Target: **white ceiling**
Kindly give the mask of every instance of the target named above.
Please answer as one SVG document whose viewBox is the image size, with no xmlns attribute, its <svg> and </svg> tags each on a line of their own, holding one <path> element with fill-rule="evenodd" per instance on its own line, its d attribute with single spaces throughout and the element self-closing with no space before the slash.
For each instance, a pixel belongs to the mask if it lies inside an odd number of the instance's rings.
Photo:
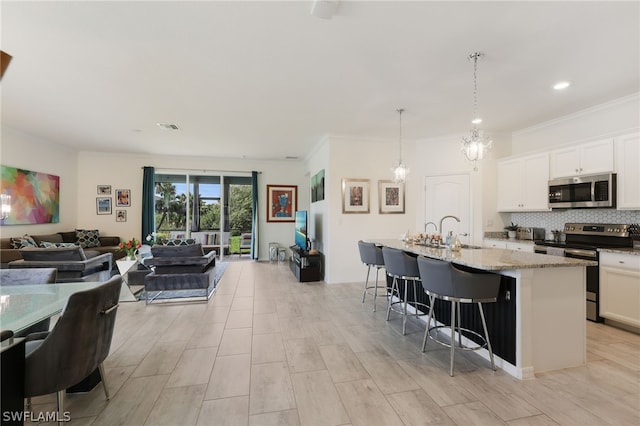
<svg viewBox="0 0 640 426">
<path fill-rule="evenodd" d="M 384 2 L 342 1 L 333 19 L 325 20 L 310 16 L 311 2 L 295 1 L 113 2 L 13 2 L 1 1 L 2 49 L 14 57 L 1 83 L 2 123 L 35 135 L 82 150 L 280 159 L 290 156 L 305 157 L 325 134 L 352 135 L 398 142 L 398 107 L 404 107 L 403 134 L 404 139 L 428 138 L 467 131 L 472 113 L 472 63 L 466 57 L 475 50 L 485 53 L 478 66 L 479 109 L 487 132 L 509 132 L 640 91 L 640 2 L 454 2 Z M 565 92 L 552 91 L 551 84 L 564 79 L 574 82 Z M 181 131 L 161 130 L 158 122 L 177 124 Z"/>
</svg>

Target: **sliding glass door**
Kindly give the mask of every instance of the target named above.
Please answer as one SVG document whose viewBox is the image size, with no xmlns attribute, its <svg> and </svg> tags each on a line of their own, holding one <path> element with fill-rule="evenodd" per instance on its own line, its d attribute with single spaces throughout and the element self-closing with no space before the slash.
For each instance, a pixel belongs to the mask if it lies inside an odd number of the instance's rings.
<svg viewBox="0 0 640 426">
<path fill-rule="evenodd" d="M 193 240 L 202 244 L 205 249 L 215 249 L 220 254 L 228 254 L 232 237 L 244 233 L 251 233 L 253 226 L 252 220 L 253 216 L 251 200 L 252 186 L 250 177 L 240 176 L 177 174 L 155 173 L 155 227 L 158 239 L 173 244 L 177 244 L 185 240 Z"/>
</svg>

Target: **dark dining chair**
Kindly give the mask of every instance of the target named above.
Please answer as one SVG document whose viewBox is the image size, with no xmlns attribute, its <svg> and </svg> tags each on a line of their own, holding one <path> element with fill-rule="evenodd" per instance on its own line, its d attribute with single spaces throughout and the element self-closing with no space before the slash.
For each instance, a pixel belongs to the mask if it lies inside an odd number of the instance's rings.
<svg viewBox="0 0 640 426">
<path fill-rule="evenodd" d="M 110 399 L 103 368 L 103 362 L 109 353 L 115 322 L 122 280 L 118 274 L 96 288 L 73 293 L 69 298 L 66 306 L 51 332 L 30 334 L 26 339 L 25 362 L 25 396 L 28 400 L 28 409 L 30 409 L 30 398 L 36 396 L 57 393 L 59 419 L 63 419 L 65 389 L 77 384 L 98 368 L 107 400 Z"/>
</svg>

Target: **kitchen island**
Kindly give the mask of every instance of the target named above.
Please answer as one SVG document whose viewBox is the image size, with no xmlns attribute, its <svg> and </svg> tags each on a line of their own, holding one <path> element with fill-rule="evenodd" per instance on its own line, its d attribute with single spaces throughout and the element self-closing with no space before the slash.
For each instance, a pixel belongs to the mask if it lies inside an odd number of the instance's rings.
<svg viewBox="0 0 640 426">
<path fill-rule="evenodd" d="M 511 332 L 489 332 L 496 357 L 496 366 L 519 379 L 533 378 L 535 373 L 582 365 L 586 364 L 586 266 L 596 266 L 597 262 L 555 256 L 492 248 L 464 248 L 459 252 L 452 252 L 444 248 L 436 248 L 390 239 L 371 239 L 367 241 L 380 245 L 403 250 L 410 253 L 450 262 L 472 271 L 477 270 L 499 274 L 503 276 L 498 303 L 485 306 L 497 305 L 498 309 L 493 311 L 491 320 L 494 330 L 500 330 L 507 325 Z M 508 347 L 500 353 L 494 348 L 502 345 Z M 480 354 L 488 359 L 488 352 L 481 349 Z M 508 341 L 498 342 L 500 338 Z"/>
</svg>

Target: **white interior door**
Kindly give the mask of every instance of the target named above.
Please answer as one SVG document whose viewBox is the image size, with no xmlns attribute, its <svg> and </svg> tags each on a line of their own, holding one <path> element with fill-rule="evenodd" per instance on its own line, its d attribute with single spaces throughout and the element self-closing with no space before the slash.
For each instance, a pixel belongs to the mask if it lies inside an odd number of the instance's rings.
<svg viewBox="0 0 640 426">
<path fill-rule="evenodd" d="M 463 175 L 429 176 L 425 178 L 425 223 L 430 221 L 435 223 L 439 227 L 440 221 L 444 216 L 451 215 L 458 217 L 460 220 L 460 224 L 455 219 L 449 218 L 445 219 L 442 225 L 443 229 L 437 229 L 444 239 L 450 230 L 454 235 L 458 235 L 461 242 L 467 244 L 470 242 L 471 226 L 470 203 L 470 190 L 469 175 L 463 173 Z M 432 233 L 434 228 L 430 225 L 427 232 Z"/>
</svg>

